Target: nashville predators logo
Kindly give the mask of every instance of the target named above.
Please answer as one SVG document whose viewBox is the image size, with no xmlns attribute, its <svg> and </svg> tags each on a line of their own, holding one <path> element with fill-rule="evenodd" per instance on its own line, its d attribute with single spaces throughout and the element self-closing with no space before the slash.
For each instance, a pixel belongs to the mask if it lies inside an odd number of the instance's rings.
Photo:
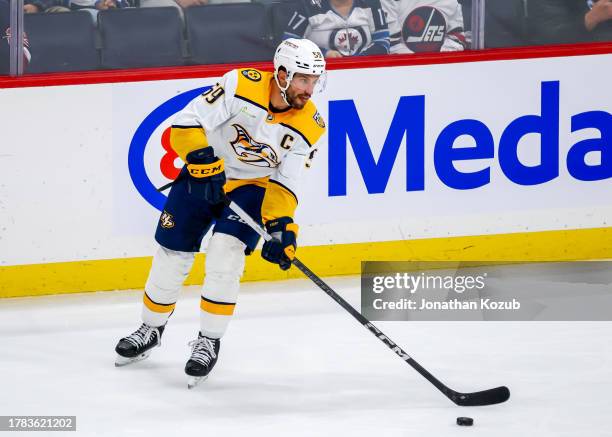
<svg viewBox="0 0 612 437">
<path fill-rule="evenodd" d="M 232 124 L 232 126 L 236 131 L 237 135 L 235 140 L 230 143 L 237 155 L 238 159 L 244 163 L 260 167 L 269 167 L 273 168 L 279 165 L 278 157 L 275 151 L 269 145 L 255 141 L 247 131 L 241 126 L 237 124 Z"/>
<path fill-rule="evenodd" d="M 162 228 L 169 229 L 173 228 L 175 225 L 175 223 L 171 214 L 165 211 L 162 212 L 160 219 L 160 224 Z"/>
<path fill-rule="evenodd" d="M 322 128 L 323 129 L 326 127 L 325 122 L 323 118 L 319 112 L 318 111 L 314 114 L 313 118 L 318 126 Z"/>
<path fill-rule="evenodd" d="M 261 74 L 259 71 L 251 69 L 247 69 L 242 71 L 243 76 L 252 81 L 257 82 L 261 80 Z"/>
</svg>

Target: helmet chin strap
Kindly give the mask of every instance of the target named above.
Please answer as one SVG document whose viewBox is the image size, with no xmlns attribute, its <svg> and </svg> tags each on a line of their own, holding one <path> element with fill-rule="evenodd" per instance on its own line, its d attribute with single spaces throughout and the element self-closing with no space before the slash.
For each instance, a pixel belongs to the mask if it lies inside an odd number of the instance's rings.
<svg viewBox="0 0 612 437">
<path fill-rule="evenodd" d="M 286 86 L 284 88 L 280 85 L 277 72 L 275 72 L 274 77 L 277 84 L 280 90 L 280 93 L 283 100 L 289 107 L 293 107 L 293 106 L 288 100 L 286 91 L 288 90 L 293 75 L 288 73 L 287 74 Z"/>
<path fill-rule="evenodd" d="M 289 102 L 287 97 L 286 90 L 281 90 L 281 96 L 283 100 L 288 106 L 293 107 L 293 105 Z"/>
</svg>

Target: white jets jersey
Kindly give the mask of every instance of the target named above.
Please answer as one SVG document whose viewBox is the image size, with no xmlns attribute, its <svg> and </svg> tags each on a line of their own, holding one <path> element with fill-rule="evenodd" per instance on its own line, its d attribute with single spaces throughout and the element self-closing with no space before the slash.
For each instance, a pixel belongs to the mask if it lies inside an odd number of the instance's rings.
<svg viewBox="0 0 612 437">
<path fill-rule="evenodd" d="M 380 0 L 386 13 L 389 26 L 391 43 L 391 53 L 410 53 L 456 51 L 464 50 L 467 45 L 464 31 L 463 18 L 461 7 L 457 0 Z"/>
<path fill-rule="evenodd" d="M 316 144 L 325 130 L 325 123 L 311 100 L 301 110 L 290 108 L 282 112 L 274 112 L 269 105 L 273 74 L 249 68 L 229 71 L 219 83 L 187 105 L 176 117 L 173 124 L 171 137 L 172 147 L 184 160 L 189 152 L 207 145 L 212 146 L 217 157 L 223 158 L 228 182 L 226 192 L 238 186 L 251 183 L 265 187 L 268 191 L 280 191 L 276 197 L 293 197 L 297 205 L 296 189 L 303 170 L 308 167 L 316 151 Z M 292 199 L 288 208 L 290 216 L 295 207 Z M 274 188 L 270 190 L 270 183 L 276 184 Z M 272 201 L 278 204 L 278 199 Z"/>
<path fill-rule="evenodd" d="M 284 33 L 283 38 L 307 38 L 317 44 L 322 50 L 324 54 L 330 50 L 336 50 L 344 56 L 386 54 L 389 50 L 389 32 L 380 0 L 354 0 L 353 7 L 347 17 L 340 15 L 332 6 L 329 0 L 301 0 L 291 16 Z"/>
</svg>

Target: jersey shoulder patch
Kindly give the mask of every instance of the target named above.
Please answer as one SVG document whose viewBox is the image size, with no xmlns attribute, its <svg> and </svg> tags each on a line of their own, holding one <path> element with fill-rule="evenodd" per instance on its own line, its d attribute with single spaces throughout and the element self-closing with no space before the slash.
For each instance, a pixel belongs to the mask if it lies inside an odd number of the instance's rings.
<svg viewBox="0 0 612 437">
<path fill-rule="evenodd" d="M 240 72 L 244 77 L 254 82 L 258 82 L 261 81 L 262 76 L 261 72 L 255 69 L 242 69 Z"/>
<path fill-rule="evenodd" d="M 300 133 L 301 135 L 312 148 L 316 143 L 326 130 L 326 124 L 323 117 L 318 111 L 315 105 L 310 100 L 301 111 L 295 111 L 290 118 L 286 119 L 284 123 L 294 130 Z"/>
<path fill-rule="evenodd" d="M 317 110 L 313 116 L 313 118 L 318 126 L 323 129 L 327 128 L 324 120 L 321 114 Z"/>
<path fill-rule="evenodd" d="M 272 73 L 250 68 L 246 68 L 242 69 L 238 69 L 238 80 L 236 92 L 236 97 L 249 102 L 267 111 L 270 91 L 270 84 L 272 76 Z"/>
</svg>

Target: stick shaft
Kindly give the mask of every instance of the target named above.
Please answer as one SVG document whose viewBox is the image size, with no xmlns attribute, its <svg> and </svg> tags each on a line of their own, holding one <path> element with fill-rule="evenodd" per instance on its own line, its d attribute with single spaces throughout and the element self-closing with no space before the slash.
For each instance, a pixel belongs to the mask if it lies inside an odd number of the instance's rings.
<svg viewBox="0 0 612 437">
<path fill-rule="evenodd" d="M 317 275 L 313 272 L 297 258 L 294 258 L 292 263 L 322 290 L 327 294 L 356 319 L 375 336 L 390 349 L 406 362 L 447 396 L 449 389 L 441 382 L 412 358 L 399 346 L 388 337 L 337 293 Z M 231 209 L 246 223 L 261 236 L 267 241 L 273 239 L 262 227 L 249 216 L 249 214 L 233 201 L 229 201 L 225 204 Z"/>
</svg>

